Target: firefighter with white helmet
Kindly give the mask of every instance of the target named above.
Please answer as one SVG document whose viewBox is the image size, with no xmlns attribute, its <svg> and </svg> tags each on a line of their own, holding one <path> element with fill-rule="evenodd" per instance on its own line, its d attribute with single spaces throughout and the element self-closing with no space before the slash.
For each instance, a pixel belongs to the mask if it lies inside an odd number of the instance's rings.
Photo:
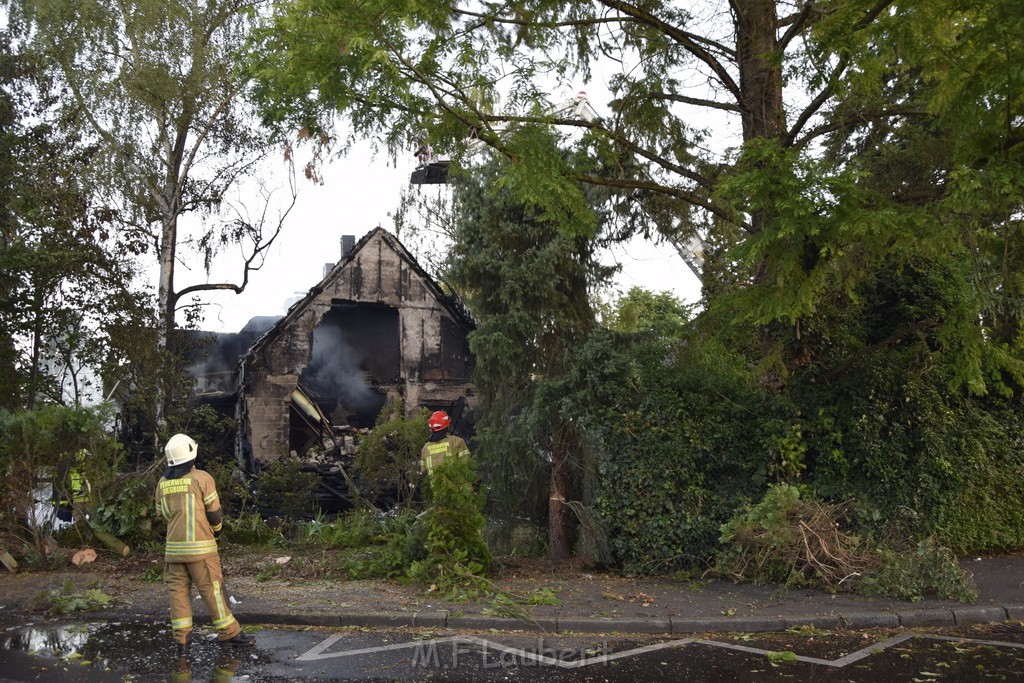
<svg viewBox="0 0 1024 683">
<path fill-rule="evenodd" d="M 164 581 L 170 591 L 170 610 L 173 635 L 181 655 L 188 651 L 192 626 L 192 612 L 190 602 L 190 588 L 193 583 L 209 610 L 220 641 L 236 645 L 251 645 L 255 638 L 244 633 L 227 605 L 216 539 L 222 528 L 223 516 L 214 480 L 208 473 L 195 467 L 198 447 L 195 441 L 185 434 L 176 434 L 166 443 L 165 452 L 167 466 L 156 487 L 155 498 L 157 508 L 167 522 L 165 553 Z"/>
</svg>

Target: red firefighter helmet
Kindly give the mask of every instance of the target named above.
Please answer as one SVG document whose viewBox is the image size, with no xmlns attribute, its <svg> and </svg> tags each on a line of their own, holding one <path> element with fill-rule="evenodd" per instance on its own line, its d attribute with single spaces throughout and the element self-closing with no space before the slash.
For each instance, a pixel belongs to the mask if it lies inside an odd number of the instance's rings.
<svg viewBox="0 0 1024 683">
<path fill-rule="evenodd" d="M 443 411 L 437 411 L 430 415 L 428 422 L 429 428 L 431 432 L 437 432 L 445 429 L 449 427 L 451 423 L 451 419 L 447 413 Z"/>
</svg>

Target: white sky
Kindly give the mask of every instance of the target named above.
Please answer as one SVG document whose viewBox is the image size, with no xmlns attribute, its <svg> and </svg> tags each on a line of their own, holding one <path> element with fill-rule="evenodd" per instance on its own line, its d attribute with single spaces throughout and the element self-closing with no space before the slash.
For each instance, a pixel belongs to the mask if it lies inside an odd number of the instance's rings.
<svg viewBox="0 0 1024 683">
<path fill-rule="evenodd" d="M 409 176 L 417 163 L 411 153 L 395 167 L 382 156 L 374 159 L 368 144 L 353 149 L 347 157 L 333 160 L 323 167 L 323 185 L 316 185 L 299 177 L 298 201 L 286 220 L 284 230 L 268 253 L 263 268 L 251 274 L 246 290 L 239 295 L 229 292 L 204 293 L 199 299 L 207 302 L 201 327 L 209 331 L 236 332 L 253 316 L 283 314 L 296 295 L 305 293 L 322 279 L 324 263 L 336 261 L 340 254 L 340 236 L 350 234 L 358 239 L 378 225 L 393 232 L 393 222 L 390 213 L 398 207 L 401 191 L 409 186 Z M 604 255 L 604 262 L 623 265 L 612 289 L 620 294 L 635 286 L 658 292 L 669 291 L 685 302 L 696 303 L 700 296 L 700 283 L 671 245 L 657 245 L 637 237 L 632 242 L 615 247 Z M 242 259 L 231 249 L 216 260 L 212 275 L 207 277 L 200 262 L 190 262 L 183 249 L 177 268 L 175 285 L 178 290 L 199 282 L 240 282 Z M 590 102 L 600 114 L 607 90 L 602 82 L 607 80 L 598 65 L 596 81 L 582 86 L 591 96 Z M 402 241 L 426 269 L 430 267 L 417 251 L 416 245 Z M 6 11 L 0 8 L 0 30 L 8 25 Z M 157 275 L 153 271 L 153 288 Z"/>
<path fill-rule="evenodd" d="M 393 232 L 391 213 L 397 208 L 401 191 L 409 186 L 409 177 L 416 164 L 416 158 L 400 159 L 397 168 L 382 157 L 374 159 L 367 144 L 352 151 L 346 158 L 332 160 L 324 169 L 322 186 L 299 178 L 298 202 L 287 218 L 284 230 L 273 246 L 262 269 L 252 274 L 246 290 L 240 295 L 228 292 L 219 292 L 210 297 L 202 327 L 210 331 L 237 332 L 252 316 L 284 314 L 287 302 L 298 293 L 304 294 L 322 279 L 324 263 L 339 260 L 341 235 L 353 234 L 357 240 L 378 225 Z M 639 238 L 604 255 L 606 262 L 623 264 L 614 288 L 623 293 L 635 285 L 654 291 L 669 291 L 686 302 L 695 303 L 700 297 L 700 283 L 670 245 L 657 246 Z M 241 259 L 228 252 L 215 272 L 227 281 L 240 282 Z M 179 289 L 194 282 L 207 280 L 200 267 L 190 271 L 187 262 L 179 261 L 176 284 Z M 429 269 L 428 263 L 416 251 L 416 244 L 404 242 L 424 267 Z"/>
<path fill-rule="evenodd" d="M 210 300 L 203 327 L 209 330 L 231 332 L 239 330 L 252 316 L 283 314 L 296 293 L 305 293 L 322 279 L 323 263 L 340 258 L 340 236 L 351 233 L 357 240 L 378 225 L 393 232 L 394 226 L 390 213 L 397 209 L 402 190 L 409 187 L 409 178 L 417 163 L 411 151 L 394 166 L 383 157 L 373 159 L 368 143 L 351 151 L 346 158 L 333 160 L 324 170 L 322 187 L 301 180 L 297 204 L 288 218 L 286 228 L 273 247 L 262 270 L 252 276 L 244 294 L 219 293 Z M 701 283 L 670 244 L 656 245 L 639 237 L 604 254 L 604 262 L 622 264 L 612 289 L 621 294 L 635 285 L 655 292 L 668 291 L 686 303 L 698 303 Z M 705 128 L 711 135 L 707 144 L 720 153 L 739 142 L 739 118 L 708 109 L 692 108 L 684 112 L 687 125 Z M 623 68 L 619 63 L 596 62 L 591 81 L 576 88 L 564 87 L 552 93 L 552 103 L 567 101 L 581 89 L 589 93 L 588 101 L 600 117 L 608 113 L 605 105 L 611 97 L 608 85 L 613 75 Z M 715 98 L 708 78 L 697 78 L 690 86 L 695 96 Z M 701 21 L 710 22 L 709 30 L 728 26 L 727 10 L 702 17 Z M 403 239 L 403 243 L 429 272 L 430 266 L 410 241 Z M 177 284 L 179 289 L 188 282 L 180 269 Z M 238 260 L 233 274 L 237 282 Z"/>
</svg>

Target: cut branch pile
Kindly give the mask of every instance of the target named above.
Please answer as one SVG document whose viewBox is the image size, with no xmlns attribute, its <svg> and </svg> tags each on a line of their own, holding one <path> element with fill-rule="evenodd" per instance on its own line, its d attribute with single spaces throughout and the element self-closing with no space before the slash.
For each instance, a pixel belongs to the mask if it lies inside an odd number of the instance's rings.
<svg viewBox="0 0 1024 683">
<path fill-rule="evenodd" d="M 736 580 L 758 583 L 779 582 L 815 585 L 834 590 L 847 589 L 859 578 L 877 571 L 882 563 L 880 554 L 856 536 L 842 532 L 838 521 L 844 517 L 844 506 L 801 500 L 794 489 L 764 502 L 749 512 L 730 521 L 723 529 L 722 541 L 728 546 L 719 556 L 718 569 Z"/>
</svg>

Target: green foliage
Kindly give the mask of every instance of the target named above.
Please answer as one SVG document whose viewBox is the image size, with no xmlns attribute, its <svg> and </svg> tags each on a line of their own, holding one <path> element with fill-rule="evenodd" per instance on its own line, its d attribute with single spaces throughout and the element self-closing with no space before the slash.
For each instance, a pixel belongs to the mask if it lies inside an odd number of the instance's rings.
<svg viewBox="0 0 1024 683">
<path fill-rule="evenodd" d="M 871 542 L 887 547 L 910 547 L 933 535 L 937 544 L 959 553 L 1015 549 L 1024 545 L 1020 395 L 1007 398 L 966 394 L 969 375 L 986 375 L 988 388 L 1017 386 L 1010 377 L 983 360 L 987 351 L 960 332 L 979 318 L 966 279 L 967 259 L 956 256 L 926 258 L 892 255 L 873 271 L 850 296 L 838 296 L 802 322 L 800 342 L 783 342 L 783 354 L 798 361 L 782 383 L 755 363 L 761 344 L 774 343 L 773 333 L 746 337 L 737 328 L 718 327 L 718 312 L 706 312 L 676 338 L 640 336 L 614 347 L 601 361 L 582 364 L 608 368 L 625 358 L 631 370 L 617 375 L 615 392 L 598 383 L 589 389 L 609 411 L 591 411 L 587 419 L 607 455 L 601 462 L 601 493 L 597 501 L 615 559 L 631 571 L 670 571 L 698 566 L 716 554 L 719 525 L 773 481 L 800 484 L 826 501 L 848 502 L 851 527 Z"/>
<path fill-rule="evenodd" d="M 604 17 L 598 3 L 538 2 L 487 5 L 466 24 L 464 8 L 436 2 L 373 4 L 295 0 L 273 17 L 251 61 L 268 120 L 302 124 L 326 141 L 334 114 L 346 114 L 356 135 L 381 132 L 392 151 L 421 130 L 437 151 L 446 143 L 457 156 L 469 132 L 497 149 L 509 165 L 481 169 L 457 204 L 460 220 L 451 274 L 481 321 L 472 342 L 483 406 L 475 448 L 503 515 L 545 516 L 552 471 L 571 473 L 571 497 L 592 504 L 594 461 L 600 464 L 598 508 L 615 558 L 635 570 L 675 569 L 711 558 L 721 522 L 776 480 L 805 485 L 824 501 L 849 501 L 859 531 L 902 547 L 932 536 L 956 552 L 1024 546 L 1020 460 L 1024 246 L 1021 108 L 1021 14 L 1012 3 L 982 0 L 895 4 L 878 13 L 859 3 L 838 3 L 812 20 L 797 19 L 780 44 L 772 11 L 739 23 L 708 53 L 697 14 L 667 3 L 645 8 L 654 20 L 634 32 L 636 16 Z M 697 230 L 709 247 L 703 286 L 705 310 L 694 323 L 644 296 L 632 296 L 606 323 L 615 334 L 595 333 L 586 294 L 601 279 L 591 260 L 593 223 L 571 181 L 609 189 L 599 202 L 623 238 L 635 230 L 683 241 Z M 581 125 L 570 156 L 560 153 L 571 133 L 551 126 L 537 70 L 584 78 L 607 51 L 599 30 L 626 21 L 605 119 Z M 742 141 L 726 159 L 707 151 L 707 132 L 688 126 L 690 108 L 702 108 L 741 123 Z M 699 103 L 686 90 L 693 64 L 714 80 L 720 99 Z M 812 92 L 804 112 L 787 97 Z M 500 106 L 496 83 L 512 83 Z M 678 31 L 694 32 L 691 44 L 679 42 Z M 770 55 L 744 48 L 773 44 Z"/>
<path fill-rule="evenodd" d="M 482 512 L 484 501 L 482 493 L 475 491 L 476 475 L 472 458 L 447 458 L 430 473 L 430 495 L 427 509 L 423 517 L 423 524 L 426 534 L 425 547 L 426 557 L 411 564 L 408 576 L 424 583 L 436 585 L 445 592 L 483 577 L 489 571 L 492 560 L 490 552 L 482 537 L 485 521 Z"/>
<path fill-rule="evenodd" d="M 35 519 L 35 496 L 40 486 L 46 483 L 52 484 L 53 500 L 71 500 L 70 474 L 73 469 L 79 471 L 89 483 L 90 497 L 94 503 L 109 500 L 117 495 L 119 484 L 116 476 L 122 457 L 120 446 L 104 429 L 113 412 L 110 406 L 93 409 L 58 406 L 54 405 L 12 413 L 0 411 L 0 479 L 3 483 L 3 499 L 9 502 L 0 512 L 0 530 L 21 540 L 39 554 L 43 552 L 43 540 L 49 531 L 41 519 Z"/>
<path fill-rule="evenodd" d="M 596 506 L 605 525 L 613 557 L 630 572 L 656 573 L 699 567 L 715 553 L 720 526 L 736 508 L 763 492 L 771 462 L 776 461 L 776 441 L 783 419 L 792 413 L 786 403 L 757 389 L 755 376 L 744 359 L 712 340 L 691 333 L 671 347 L 657 340 L 635 342 L 626 351 L 634 369 L 627 382 L 618 384 L 605 417 L 605 453 L 600 462 L 601 489 Z"/>
<path fill-rule="evenodd" d="M 449 279 L 464 293 L 479 323 L 468 339 L 476 361 L 474 380 L 482 394 L 474 441 L 497 517 L 512 519 L 524 517 L 541 522 L 548 516 L 548 498 L 554 483 L 567 500 L 590 500 L 586 480 L 594 471 L 585 436 L 577 427 L 578 407 L 586 395 L 579 385 L 587 379 L 573 372 L 575 354 L 595 322 L 587 291 L 610 275 L 610 270 L 596 262 L 596 243 L 555 220 L 521 200 L 498 180 L 504 166 L 496 161 L 457 179 L 454 189 L 457 241 L 449 262 Z M 549 553 L 569 554 L 571 512 L 549 520 Z"/>
<path fill-rule="evenodd" d="M 380 530 L 373 538 L 372 544 L 365 546 L 364 551 L 349 563 L 347 568 L 349 576 L 354 579 L 369 578 L 401 578 L 409 576 L 411 567 L 423 556 L 424 532 L 414 512 L 406 510 L 397 514 L 382 517 L 379 522 Z"/>
<path fill-rule="evenodd" d="M 424 556 L 425 530 L 414 510 L 400 508 L 393 512 L 385 514 L 370 508 L 356 508 L 331 522 L 318 518 L 300 525 L 300 537 L 302 541 L 320 547 L 341 551 L 339 555 L 342 570 L 347 577 L 354 579 L 377 578 L 406 578 L 411 565 Z"/>
<path fill-rule="evenodd" d="M 61 111 L 62 93 L 52 74 L 52 64 L 26 43 L 24 26 L 15 20 L 0 30 L 0 165 L 5 171 L 0 196 L 0 322 L 5 337 L 0 343 L 0 407 L 12 410 L 42 401 L 80 403 L 103 392 L 94 373 L 88 371 L 104 362 L 110 328 L 139 313 L 141 300 L 132 293 L 132 254 L 138 253 L 140 239 L 116 232 L 97 192 L 81 179 L 95 161 L 95 148 L 76 134 L 75 126 L 82 121 L 81 111 Z"/>
<path fill-rule="evenodd" d="M 398 504 L 408 499 L 418 478 L 420 451 L 429 436 L 427 423 L 428 411 L 422 407 L 410 417 L 406 417 L 403 401 L 397 397 L 382 409 L 371 432 L 360 439 L 358 452 L 351 473 L 358 478 L 361 495 L 370 495 L 372 500 L 380 492 L 383 486 L 393 487 L 397 484 Z"/>
<path fill-rule="evenodd" d="M 48 605 L 47 610 L 49 615 L 54 616 L 70 614 L 75 612 L 100 610 L 109 606 L 112 601 L 111 597 L 98 588 L 91 588 L 79 592 L 71 582 L 66 582 L 61 588 L 44 590 L 37 598 L 43 605 Z"/>
<path fill-rule="evenodd" d="M 222 414 L 208 405 L 199 405 L 192 408 L 183 416 L 175 416 L 181 423 L 173 425 L 169 431 L 186 433 L 200 445 L 199 457 L 205 470 L 211 462 L 229 464 L 235 462 L 235 443 L 237 426 L 234 418 Z"/>
<path fill-rule="evenodd" d="M 624 296 L 606 306 L 602 312 L 602 325 L 609 330 L 629 334 L 646 334 L 663 339 L 675 339 L 682 336 L 693 313 L 693 307 L 685 304 L 669 292 L 654 293 L 638 287 L 632 287 Z"/>
<path fill-rule="evenodd" d="M 316 514 L 316 491 L 320 481 L 315 473 L 303 471 L 301 461 L 289 458 L 282 458 L 275 461 L 260 471 L 256 478 L 255 496 L 260 506 L 265 509 L 274 511 L 281 516 L 295 520 Z"/>
<path fill-rule="evenodd" d="M 253 496 L 245 481 L 241 476 L 241 471 L 233 462 L 211 461 L 200 455 L 200 466 L 214 478 L 222 508 L 226 517 L 246 514 L 253 505 Z"/>
<path fill-rule="evenodd" d="M 967 261 L 954 254 L 947 258 L 891 259 L 847 306 L 838 305 L 804 328 L 804 367 L 793 376 L 790 395 L 800 409 L 805 468 L 803 478 L 824 500 L 853 501 L 862 530 L 895 547 L 910 546 L 934 534 L 938 544 L 960 553 L 1019 548 L 1024 541 L 1024 519 L 1020 512 L 1024 499 L 1019 472 L 1024 462 L 1019 445 L 1021 397 L 977 396 L 965 377 L 986 374 L 988 387 L 1017 386 L 997 369 L 980 362 L 971 369 L 969 358 L 981 361 L 985 353 L 954 330 L 973 325 L 979 314 L 964 283 Z"/>
<path fill-rule="evenodd" d="M 236 425 L 233 418 L 225 416 L 208 406 L 203 405 L 190 410 L 187 415 L 187 421 L 177 431 L 188 433 L 199 445 L 199 454 L 196 465 L 209 473 L 215 480 L 221 505 L 226 517 L 245 514 L 252 503 L 252 495 L 235 460 L 235 447 Z"/>
<path fill-rule="evenodd" d="M 243 514 L 236 517 L 225 518 L 222 534 L 223 541 L 246 545 L 267 545 L 283 537 L 280 528 L 271 528 L 257 512 L 252 512 L 248 514 Z"/>
<path fill-rule="evenodd" d="M 836 508 L 818 505 L 815 501 L 802 499 L 800 489 L 790 485 L 777 485 L 769 488 L 760 502 L 752 506 L 746 506 L 721 527 L 721 541 L 723 548 L 717 557 L 716 570 L 737 580 L 748 581 L 758 584 L 781 583 L 791 586 L 809 584 L 838 590 L 849 574 L 838 576 L 831 571 L 832 567 L 819 564 L 815 551 L 826 552 L 842 561 L 842 568 L 861 573 L 873 558 L 864 557 L 856 539 L 832 533 L 823 541 L 821 548 L 802 548 L 808 534 L 819 534 L 823 527 L 838 528 Z"/>
<path fill-rule="evenodd" d="M 524 600 L 525 604 L 532 605 L 557 605 L 561 604 L 561 600 L 553 590 L 549 588 L 540 588 L 529 595 Z"/>
<path fill-rule="evenodd" d="M 770 663 L 773 667 L 777 667 L 783 664 L 792 664 L 798 662 L 797 655 L 791 651 L 774 651 L 768 653 L 768 658 Z"/>
<path fill-rule="evenodd" d="M 392 152 L 423 130 L 436 150 L 472 135 L 496 148 L 508 165 L 478 168 L 455 200 L 459 220 L 450 274 L 481 322 L 471 340 L 483 406 L 475 448 L 502 515 L 544 518 L 552 471 L 571 472 L 571 497 L 593 504 L 595 460 L 600 466 L 598 508 L 614 558 L 632 571 L 672 571 L 707 561 L 715 552 L 720 525 L 777 481 L 799 485 L 824 501 L 848 502 L 852 525 L 873 543 L 902 548 L 930 537 L 955 551 L 1024 548 L 1021 425 L 1024 164 L 1021 157 L 1022 15 L 1012 3 L 978 0 L 896 4 L 872 13 L 861 3 L 838 3 L 812 21 L 794 21 L 779 54 L 749 54 L 758 37 L 778 37 L 774 19 L 734 21 L 726 50 L 705 51 L 702 33 L 688 46 L 658 27 L 698 32 L 697 15 L 667 3 L 649 9 L 654 20 L 635 32 L 636 16 L 603 17 L 599 4 L 537 1 L 487 5 L 467 24 L 460 9 L 439 1 L 389 4 L 294 0 L 274 16 L 251 60 L 268 121 L 298 123 L 326 142 L 335 112 L 348 115 L 354 136 L 381 133 Z M 609 189 L 596 204 L 616 220 L 617 239 L 637 230 L 682 241 L 698 230 L 709 248 L 704 277 L 705 311 L 696 321 L 637 292 L 605 319 L 612 332 L 595 332 L 587 294 L 601 278 L 589 239 L 606 215 L 585 210 L 573 181 Z M 583 78 L 607 50 L 598 30 L 627 21 L 606 120 L 587 123 L 567 155 L 564 135 L 551 127 L 537 69 Z M 743 141 L 727 159 L 706 153 L 705 132 L 689 126 L 681 111 L 700 106 L 741 121 Z M 696 103 L 686 90 L 692 63 L 711 76 L 722 99 Z M 811 108 L 800 112 L 787 97 L 808 91 Z M 512 83 L 499 108 L 496 83 Z M 730 79 L 763 68 L 763 78 Z"/>
<path fill-rule="evenodd" d="M 85 4 L 60 0 L 4 0 L 12 19 L 30 27 L 31 43 L 66 85 L 60 98 L 63 111 L 88 114 L 69 119 L 78 134 L 94 141 L 95 159 L 81 172 L 81 178 L 113 199 L 117 209 L 108 213 L 131 234 L 156 235 L 160 248 L 155 250 L 162 275 L 157 314 L 165 335 L 173 329 L 178 295 L 174 281 L 175 256 L 194 248 L 208 272 L 215 256 L 226 246 L 240 243 L 253 250 L 253 259 L 270 245 L 260 222 L 228 215 L 228 195 L 269 150 L 243 97 L 246 85 L 234 65 L 235 53 L 255 17 L 249 5 L 240 1 L 169 4 L 146 2 L 123 5 L 95 2 Z M 198 233 L 178 235 L 181 217 L 190 213 L 201 227 Z M 202 284 L 188 289 L 198 292 L 208 287 Z"/>
<path fill-rule="evenodd" d="M 135 544 L 158 536 L 153 524 L 156 513 L 153 502 L 153 493 L 160 476 L 159 468 L 150 468 L 117 476 L 116 485 L 107 490 L 105 494 L 97 500 L 91 521 L 101 529 L 107 531 L 126 543 Z"/>
<path fill-rule="evenodd" d="M 858 500 L 863 523 L 884 537 L 894 536 L 901 543 L 935 534 L 937 542 L 962 553 L 1019 548 L 1024 542 L 1024 519 L 1020 510 L 1024 500 L 1019 474 L 1024 463 L 1019 442 L 1021 424 L 1019 400 L 975 399 L 945 390 L 941 367 L 923 368 L 907 353 L 888 353 L 872 360 L 861 372 L 834 386 L 827 394 L 844 396 L 844 400 L 821 412 L 809 429 L 811 466 L 807 476 L 817 491 L 832 498 Z"/>
<path fill-rule="evenodd" d="M 940 599 L 973 602 L 979 594 L 971 576 L 959 566 L 957 559 L 949 549 L 937 545 L 932 537 L 923 540 L 912 550 L 900 552 L 883 551 L 884 565 L 877 575 L 863 578 L 858 585 L 859 592 L 883 594 L 917 602 L 928 595 Z"/>
<path fill-rule="evenodd" d="M 370 545 L 377 537 L 385 532 L 385 521 L 380 514 L 369 509 L 359 508 L 350 511 L 334 522 L 331 526 L 333 533 L 324 537 L 324 547 L 361 548 Z"/>
<path fill-rule="evenodd" d="M 495 520 L 489 519 L 483 534 L 486 543 L 494 555 L 530 557 L 540 557 L 546 552 L 546 531 L 535 524 L 522 522 Z"/>
</svg>

